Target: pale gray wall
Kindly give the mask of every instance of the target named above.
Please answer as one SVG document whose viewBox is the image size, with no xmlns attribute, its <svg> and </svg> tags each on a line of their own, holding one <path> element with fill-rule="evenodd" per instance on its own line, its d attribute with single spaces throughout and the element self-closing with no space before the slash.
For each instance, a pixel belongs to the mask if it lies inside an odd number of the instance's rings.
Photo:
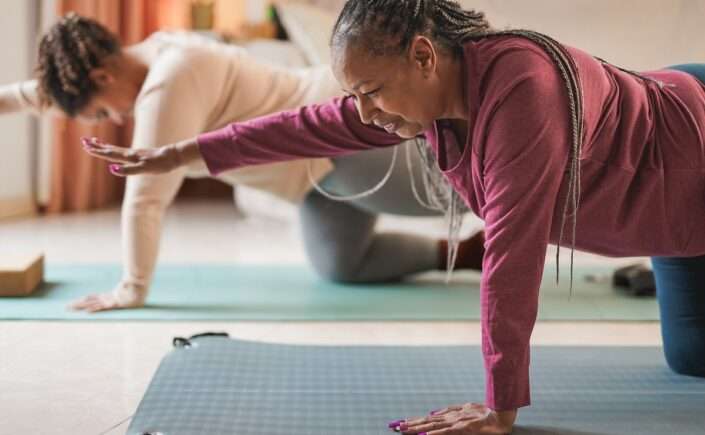
<svg viewBox="0 0 705 435">
<path fill-rule="evenodd" d="M 34 209 L 36 142 L 35 120 L 24 113 L 0 117 L 0 217 L 30 213 Z M 0 53 L 2 53 L 2 67 L 0 67 L 0 83 L 9 83 L 30 78 L 34 56 L 34 29 L 36 28 L 37 2 L 33 0 L 6 0 L 3 4 L 3 12 L 0 16 Z"/>
<path fill-rule="evenodd" d="M 465 8 L 473 8 L 485 12 L 493 25 L 499 27 L 527 28 L 545 33 L 567 44 L 575 46 L 619 65 L 638 70 L 655 69 L 675 63 L 700 61 L 705 63 L 705 0 L 459 0 Z M 284 0 L 292 2 L 300 2 L 321 7 L 337 15 L 345 0 Z"/>
</svg>

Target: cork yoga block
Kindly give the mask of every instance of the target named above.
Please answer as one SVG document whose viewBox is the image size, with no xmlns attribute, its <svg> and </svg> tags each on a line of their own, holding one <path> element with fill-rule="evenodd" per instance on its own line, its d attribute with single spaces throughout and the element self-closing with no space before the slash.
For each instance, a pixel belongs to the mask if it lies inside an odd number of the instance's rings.
<svg viewBox="0 0 705 435">
<path fill-rule="evenodd" d="M 0 297 L 15 296 L 25 296 L 29 295 L 37 289 L 43 280 L 44 260 L 43 254 L 4 255 L 0 252 Z"/>
</svg>

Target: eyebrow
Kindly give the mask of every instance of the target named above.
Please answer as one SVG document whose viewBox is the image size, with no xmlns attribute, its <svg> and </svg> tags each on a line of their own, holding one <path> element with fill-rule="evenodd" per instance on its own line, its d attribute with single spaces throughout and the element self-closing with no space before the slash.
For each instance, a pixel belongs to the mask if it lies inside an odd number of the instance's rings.
<svg viewBox="0 0 705 435">
<path fill-rule="evenodd" d="M 353 90 L 357 90 L 363 85 L 369 83 L 373 81 L 374 80 L 370 79 L 368 80 L 364 80 L 359 82 L 354 86 L 352 88 Z"/>
</svg>

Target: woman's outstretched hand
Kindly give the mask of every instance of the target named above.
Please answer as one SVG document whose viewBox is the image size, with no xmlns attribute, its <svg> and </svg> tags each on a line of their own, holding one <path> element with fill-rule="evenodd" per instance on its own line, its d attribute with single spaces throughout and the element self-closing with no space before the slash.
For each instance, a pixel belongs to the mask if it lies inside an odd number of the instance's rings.
<svg viewBox="0 0 705 435">
<path fill-rule="evenodd" d="M 494 411 L 481 404 L 473 403 L 453 406 L 432 412 L 426 417 L 420 417 L 390 422 L 389 427 L 396 432 L 406 435 L 418 434 L 431 435 L 499 435 L 510 434 L 517 414 L 517 410 L 509 411 Z"/>
<path fill-rule="evenodd" d="M 139 308 L 144 306 L 148 291 L 146 287 L 141 286 L 124 282 L 119 282 L 112 292 L 97 294 L 91 294 L 83 297 L 70 303 L 68 308 L 74 311 L 82 311 L 90 313 L 120 309 Z"/>
<path fill-rule="evenodd" d="M 125 148 L 106 144 L 95 138 L 82 138 L 83 149 L 92 156 L 110 162 L 110 171 L 117 176 L 124 176 L 142 174 L 159 174 L 168 172 L 188 163 L 184 158 L 183 150 L 179 149 L 180 146 L 191 146 L 186 143 L 174 144 L 156 148 L 139 149 Z"/>
</svg>

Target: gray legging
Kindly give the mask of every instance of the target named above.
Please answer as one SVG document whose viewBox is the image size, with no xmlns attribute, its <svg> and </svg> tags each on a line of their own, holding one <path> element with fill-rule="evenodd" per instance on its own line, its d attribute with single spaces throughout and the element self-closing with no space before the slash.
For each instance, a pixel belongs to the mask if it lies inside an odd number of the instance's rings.
<svg viewBox="0 0 705 435">
<path fill-rule="evenodd" d="M 344 282 L 378 282 L 398 280 L 409 274 L 436 269 L 439 264 L 438 242 L 434 240 L 410 234 L 396 233 L 379 233 L 374 230 L 380 213 L 409 216 L 438 216 L 439 214 L 422 207 L 416 200 L 411 189 L 405 149 L 401 148 L 392 174 L 385 186 L 371 196 L 348 202 L 333 201 L 313 189 L 305 198 L 300 208 L 305 249 L 314 269 L 326 279 Z M 335 169 L 319 183 L 328 192 L 338 195 L 351 195 L 367 190 L 381 180 L 388 168 L 392 159 L 393 147 L 362 152 L 333 159 Z M 417 189 L 423 199 L 423 190 L 421 182 L 421 162 L 416 149 L 411 149 L 413 167 Z"/>
</svg>

